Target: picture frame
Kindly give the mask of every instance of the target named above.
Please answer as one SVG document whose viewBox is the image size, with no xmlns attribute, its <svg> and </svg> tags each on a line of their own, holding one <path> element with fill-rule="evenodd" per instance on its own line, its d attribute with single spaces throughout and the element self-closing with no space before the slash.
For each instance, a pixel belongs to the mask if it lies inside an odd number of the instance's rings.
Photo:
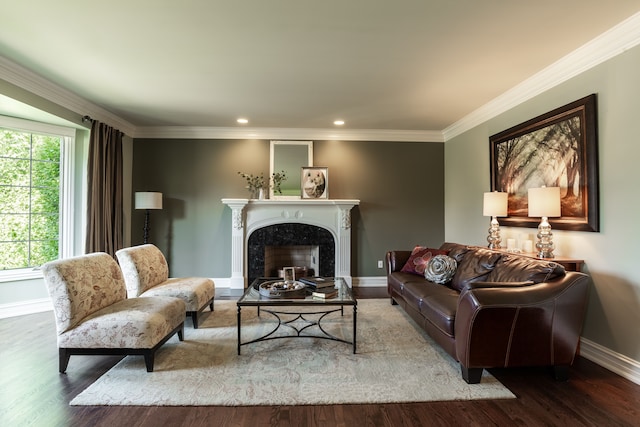
<svg viewBox="0 0 640 427">
<path fill-rule="evenodd" d="M 549 219 L 554 229 L 599 232 L 599 199 L 596 95 L 592 94 L 489 137 L 490 149 L 491 191 L 508 192 L 508 216 L 498 218 L 500 225 L 537 228 L 541 218 L 528 218 L 528 189 L 540 187 L 561 187 L 561 217 Z"/>
<path fill-rule="evenodd" d="M 328 167 L 302 167 L 301 174 L 301 179 L 302 199 L 328 199 L 328 183 L 329 185 L 328 171 Z"/>
</svg>

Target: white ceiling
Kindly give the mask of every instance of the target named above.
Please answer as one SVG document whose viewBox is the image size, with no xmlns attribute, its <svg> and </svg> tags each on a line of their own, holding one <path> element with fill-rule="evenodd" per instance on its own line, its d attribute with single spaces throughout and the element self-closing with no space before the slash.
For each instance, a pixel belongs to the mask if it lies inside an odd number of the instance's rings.
<svg viewBox="0 0 640 427">
<path fill-rule="evenodd" d="M 345 129 L 441 131 L 639 11 L 639 0 L 480 0 L 192 0 L 180 2 L 113 0 L 98 3 L 85 0 L 22 0 L 3 5 L 0 17 L 0 55 L 137 127 L 175 126 L 188 127 L 239 127 L 237 117 L 249 118 L 247 127 L 331 129 L 335 118 L 346 120 Z M 0 102 L 0 113 L 11 114 L 7 103 Z"/>
</svg>

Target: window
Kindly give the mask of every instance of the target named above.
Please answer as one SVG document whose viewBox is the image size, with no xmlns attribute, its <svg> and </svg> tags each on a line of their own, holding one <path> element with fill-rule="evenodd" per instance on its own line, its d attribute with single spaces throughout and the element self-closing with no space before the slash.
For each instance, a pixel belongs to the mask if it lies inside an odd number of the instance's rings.
<svg viewBox="0 0 640 427">
<path fill-rule="evenodd" d="M 0 121 L 0 273 L 12 270 L 31 269 L 51 260 L 59 259 L 67 240 L 63 237 L 72 230 L 65 230 L 68 221 L 63 221 L 64 217 L 72 213 L 71 209 L 64 209 L 68 202 L 63 190 L 67 188 L 70 177 L 65 176 L 68 169 L 70 146 L 75 130 L 2 117 Z"/>
</svg>

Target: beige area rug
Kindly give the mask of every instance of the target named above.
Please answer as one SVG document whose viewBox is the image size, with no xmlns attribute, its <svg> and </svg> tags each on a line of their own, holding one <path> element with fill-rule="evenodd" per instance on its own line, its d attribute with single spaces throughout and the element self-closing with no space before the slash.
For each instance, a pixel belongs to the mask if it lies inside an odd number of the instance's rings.
<svg viewBox="0 0 640 427">
<path fill-rule="evenodd" d="M 397 306 L 392 306 L 388 299 L 363 299 L 358 302 L 357 331 L 357 354 L 353 354 L 352 345 L 314 338 L 301 338 L 272 340 L 242 346 L 242 355 L 237 355 L 236 301 L 215 301 L 215 312 L 206 316 L 199 329 L 185 328 L 185 341 L 181 342 L 174 336 L 156 354 L 154 372 L 147 374 L 142 356 L 128 356 L 71 401 L 71 405 L 210 406 L 303 405 L 408 402 L 516 398 L 507 388 L 485 371 L 480 384 L 470 385 L 462 380 L 458 364 L 438 346 Z M 243 342 L 273 329 L 275 318 L 263 311 L 258 319 L 255 308 L 243 308 Z M 352 337 L 352 308 L 347 307 L 343 318 L 339 313 L 330 314 L 323 322 L 325 329 L 348 340 Z"/>
</svg>

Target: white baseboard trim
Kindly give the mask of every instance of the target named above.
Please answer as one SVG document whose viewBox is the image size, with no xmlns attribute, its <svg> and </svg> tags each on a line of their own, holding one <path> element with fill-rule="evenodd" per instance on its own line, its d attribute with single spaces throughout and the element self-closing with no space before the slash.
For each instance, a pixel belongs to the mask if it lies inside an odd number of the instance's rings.
<svg viewBox="0 0 640 427">
<path fill-rule="evenodd" d="M 6 304 L 0 304 L 0 319 L 48 311 L 52 311 L 53 307 L 50 298 L 41 298 L 43 299 L 38 299 Z"/>
<path fill-rule="evenodd" d="M 623 355 L 585 338 L 581 336 L 580 343 L 580 355 L 593 362 L 635 383 L 640 385 L 640 362 Z M 15 303 L 5 304 L 0 304 L 0 319 L 48 311 L 53 309 L 50 298 L 43 298 Z M 386 276 L 372 276 L 370 277 L 353 277 L 352 281 L 354 287 L 386 287 L 387 283 Z M 216 296 L 230 296 L 230 282 L 228 278 L 213 279 L 216 284 Z"/>
<path fill-rule="evenodd" d="M 637 384 L 640 384 L 640 362 L 623 355 L 585 338 L 581 337 L 580 342 L 580 355 L 593 362 Z"/>
<path fill-rule="evenodd" d="M 372 276 L 368 277 L 352 277 L 352 287 L 385 287 L 386 289 L 387 283 L 387 276 Z"/>
<path fill-rule="evenodd" d="M 30 300 L 6 304 L 0 304 L 0 319 L 49 311 L 53 309 L 52 304 L 49 298 Z M 387 287 L 386 276 L 374 276 L 370 277 L 352 277 L 352 283 L 354 287 Z M 212 278 L 216 285 L 216 297 L 227 297 L 231 296 L 230 287 L 230 282 L 229 278 Z"/>
</svg>

